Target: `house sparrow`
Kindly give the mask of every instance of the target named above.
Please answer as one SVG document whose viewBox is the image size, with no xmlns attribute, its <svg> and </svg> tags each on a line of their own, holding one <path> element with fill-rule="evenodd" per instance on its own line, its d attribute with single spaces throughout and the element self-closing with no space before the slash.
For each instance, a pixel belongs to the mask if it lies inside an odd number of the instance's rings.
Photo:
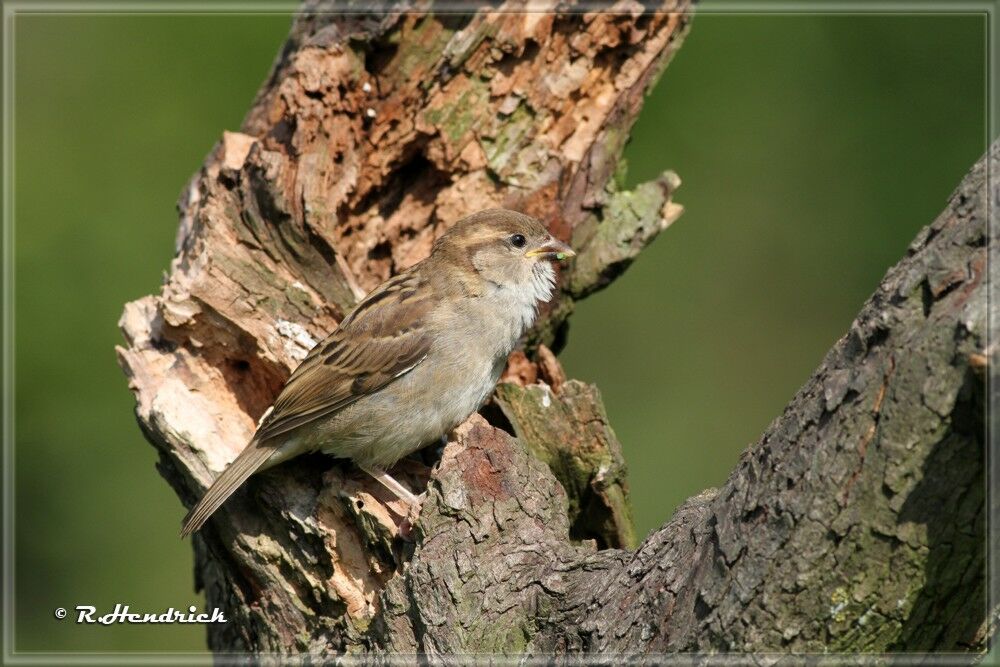
<svg viewBox="0 0 1000 667">
<path fill-rule="evenodd" d="M 326 339 L 317 344 L 290 377 L 246 448 L 220 475 L 184 520 L 181 536 L 195 532 L 249 476 L 303 453 L 319 451 L 351 460 L 415 510 L 421 500 L 384 471 L 403 457 L 442 437 L 481 406 L 494 389 L 509 354 L 536 317 L 538 302 L 550 300 L 555 282 L 553 262 L 576 254 L 565 244 L 553 238 L 536 219 L 508 210 L 491 208 L 462 219 L 436 241 L 429 257 L 389 280 L 367 295 Z"/>
</svg>

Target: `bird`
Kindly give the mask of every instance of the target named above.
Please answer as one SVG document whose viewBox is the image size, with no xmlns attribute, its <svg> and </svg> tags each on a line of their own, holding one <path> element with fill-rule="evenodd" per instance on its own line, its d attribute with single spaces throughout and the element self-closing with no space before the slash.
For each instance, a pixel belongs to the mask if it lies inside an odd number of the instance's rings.
<svg viewBox="0 0 1000 667">
<path fill-rule="evenodd" d="M 318 451 L 351 461 L 416 511 L 423 501 L 386 472 L 400 459 L 433 442 L 438 441 L 480 407 L 492 393 L 510 355 L 537 316 L 539 304 L 551 300 L 556 284 L 555 264 L 576 254 L 533 217 L 507 209 L 486 209 L 459 220 L 434 242 L 429 256 L 376 287 L 347 314 L 332 333 L 314 346 L 289 378 L 243 451 L 227 466 L 183 520 L 181 537 L 197 531 L 250 476 L 302 454 Z"/>
</svg>

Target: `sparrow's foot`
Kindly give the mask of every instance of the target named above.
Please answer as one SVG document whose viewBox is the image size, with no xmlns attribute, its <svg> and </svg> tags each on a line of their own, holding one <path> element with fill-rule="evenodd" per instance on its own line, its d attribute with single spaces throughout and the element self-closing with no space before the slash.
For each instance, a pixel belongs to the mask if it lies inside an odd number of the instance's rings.
<svg viewBox="0 0 1000 667">
<path fill-rule="evenodd" d="M 399 499 L 407 503 L 409 509 L 398 526 L 398 533 L 401 538 L 409 543 L 414 541 L 413 527 L 419 514 L 423 502 L 426 496 L 426 491 L 418 496 L 409 491 L 398 481 L 379 468 L 359 466 L 366 472 L 374 478 Z"/>
<path fill-rule="evenodd" d="M 422 501 L 422 496 L 419 498 L 407 489 L 399 482 L 379 468 L 373 467 L 359 466 L 363 470 L 379 482 L 397 497 L 405 502 L 410 506 L 411 510 L 416 507 L 418 511 Z"/>
<path fill-rule="evenodd" d="M 408 516 L 402 520 L 398 526 L 398 536 L 404 541 L 410 543 L 416 542 L 416 539 L 413 524 Z"/>
<path fill-rule="evenodd" d="M 398 527 L 398 533 L 401 539 L 408 542 L 415 542 L 414 526 L 418 518 L 422 504 L 426 497 L 426 491 L 417 496 L 418 504 L 411 505 L 406 517 L 403 518 Z"/>
<path fill-rule="evenodd" d="M 411 504 L 409 511 L 406 518 L 412 520 L 410 521 L 415 522 L 419 515 L 423 503 L 426 499 L 427 493 L 424 492 L 417 496 L 416 497 L 417 504 Z"/>
</svg>

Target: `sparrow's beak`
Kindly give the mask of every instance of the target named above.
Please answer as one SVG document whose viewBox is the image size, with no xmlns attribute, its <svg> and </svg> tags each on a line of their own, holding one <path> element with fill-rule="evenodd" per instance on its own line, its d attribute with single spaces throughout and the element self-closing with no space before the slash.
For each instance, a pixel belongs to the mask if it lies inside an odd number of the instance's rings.
<svg viewBox="0 0 1000 667">
<path fill-rule="evenodd" d="M 525 257 L 542 257 L 548 260 L 562 260 L 570 258 L 577 254 L 566 244 L 550 236 L 543 244 L 525 253 Z"/>
</svg>

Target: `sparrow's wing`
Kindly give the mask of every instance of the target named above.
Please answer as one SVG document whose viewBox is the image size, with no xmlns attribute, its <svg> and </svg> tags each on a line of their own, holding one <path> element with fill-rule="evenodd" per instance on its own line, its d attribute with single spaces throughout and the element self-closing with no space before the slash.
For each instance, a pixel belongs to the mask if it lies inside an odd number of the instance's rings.
<svg viewBox="0 0 1000 667">
<path fill-rule="evenodd" d="M 413 272 L 406 272 L 392 279 L 370 294 L 343 320 L 337 330 L 314 348 L 294 372 L 248 445 L 214 482 L 184 520 L 181 535 L 186 535 L 198 530 L 208 519 L 248 477 L 265 465 L 277 449 L 269 439 L 341 409 L 365 395 L 376 391 L 414 368 L 427 356 L 431 341 L 424 324 L 433 302 L 425 290 L 420 289 L 420 278 Z"/>
<path fill-rule="evenodd" d="M 263 422 L 254 437 L 256 442 L 263 442 L 308 422 L 328 415 L 341 409 L 367 394 L 373 393 L 414 368 L 427 356 L 431 341 L 424 324 L 433 302 L 425 290 L 420 289 L 420 278 L 412 271 L 395 277 L 370 294 L 345 318 L 336 331 L 316 346 L 292 374 L 276 401 L 271 412 Z"/>
</svg>

